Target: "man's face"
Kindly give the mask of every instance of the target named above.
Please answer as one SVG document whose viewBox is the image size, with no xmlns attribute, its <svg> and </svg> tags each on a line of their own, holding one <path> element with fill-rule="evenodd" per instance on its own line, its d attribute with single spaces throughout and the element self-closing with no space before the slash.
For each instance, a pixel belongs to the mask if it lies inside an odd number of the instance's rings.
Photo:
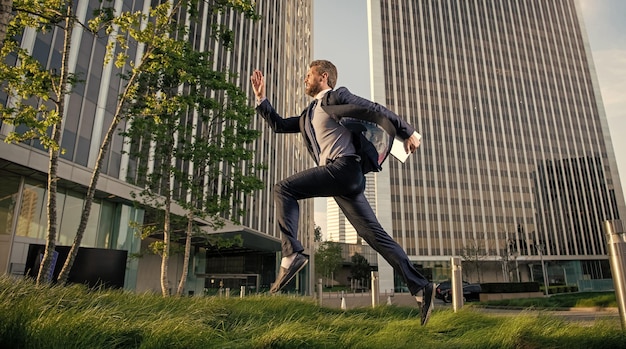
<svg viewBox="0 0 626 349">
<path fill-rule="evenodd" d="M 304 79 L 305 85 L 305 91 L 308 96 L 314 97 L 320 92 L 327 87 L 327 74 L 319 74 L 316 66 L 310 67 L 307 73 L 305 80 Z"/>
</svg>

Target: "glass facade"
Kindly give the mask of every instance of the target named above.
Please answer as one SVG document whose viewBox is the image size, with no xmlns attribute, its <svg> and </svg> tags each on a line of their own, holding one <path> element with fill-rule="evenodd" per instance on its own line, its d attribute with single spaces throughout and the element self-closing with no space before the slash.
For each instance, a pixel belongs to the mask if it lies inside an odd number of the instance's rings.
<svg viewBox="0 0 626 349">
<path fill-rule="evenodd" d="M 302 82 L 312 55 L 312 3 L 307 0 L 288 1 L 273 0 L 258 2 L 256 11 L 262 19 L 254 22 L 232 11 L 213 12 L 210 2 L 198 1 L 196 11 L 205 19 L 191 25 L 189 36 L 196 50 L 213 52 L 214 69 L 232 71 L 234 80 L 250 97 L 250 106 L 254 103 L 249 77 L 254 69 L 261 69 L 267 77 L 267 95 L 280 114 L 287 116 L 296 115 L 309 103 Z M 113 118 L 118 96 L 125 82 L 120 78 L 130 67 L 117 67 L 111 62 L 103 65 L 106 45 L 113 41 L 105 36 L 92 36 L 77 25 L 72 36 L 73 44 L 68 57 L 69 70 L 83 80 L 73 88 L 66 101 L 61 144 L 64 150 L 59 173 L 61 180 L 58 196 L 58 244 L 71 245 L 79 221 L 84 192 L 96 161 L 100 144 Z M 19 145 L 1 145 L 0 165 L 7 164 L 12 168 L 6 172 L 16 176 L 20 189 L 3 178 L 0 206 L 0 248 L 7 249 L 8 263 L 21 264 L 25 258 L 24 245 L 46 241 L 46 153 L 36 140 Z M 125 142 L 119 132 L 115 132 L 101 172 L 98 199 L 94 203 L 82 246 L 125 249 L 132 253 L 139 252 L 139 246 L 128 224 L 134 220 L 143 221 L 143 213 L 132 208 L 130 193 L 141 190 L 133 184 L 142 182 L 137 170 L 141 160 L 130 156 Z M 254 162 L 267 165 L 260 173 L 265 188 L 250 195 L 239 195 L 235 212 L 246 212 L 243 216 L 225 218 L 239 221 L 248 229 L 280 239 L 278 226 L 274 218 L 273 185 L 283 178 L 313 165 L 299 135 L 275 135 L 258 115 L 250 127 L 261 130 L 261 137 L 251 146 L 255 151 Z M 46 33 L 38 33 L 27 28 L 22 35 L 22 47 L 28 50 L 48 69 L 57 69 L 61 66 L 62 34 L 57 27 Z M 92 0 L 75 2 L 75 13 L 79 21 L 86 23 L 93 15 L 93 11 L 103 4 L 124 11 L 146 11 L 155 1 L 114 1 L 110 3 Z M 307 249 L 313 235 L 313 201 L 306 201 L 301 204 L 302 239 Z M 234 47 L 227 49 L 208 34 L 212 26 L 223 26 L 232 30 Z M 124 53 L 136 61 L 144 49 L 129 39 Z M 128 271 L 136 274 L 138 261 L 129 259 L 126 286 L 135 285 L 137 277 L 128 280 Z M 11 132 L 24 130 L 4 124 L 0 130 L 0 138 Z M 183 173 L 193 171 L 193 164 L 181 161 L 177 164 Z M 0 102 L 7 104 L 13 102 L 0 92 Z M 199 122 L 197 115 L 190 115 L 184 122 Z M 127 126 L 123 120 L 117 127 L 122 132 Z M 186 14 L 182 13 L 179 20 L 184 23 Z M 13 157 L 18 151 L 26 156 Z M 117 46 L 115 55 L 122 49 Z M 13 201 L 19 195 L 21 200 Z"/>
<path fill-rule="evenodd" d="M 13 229 L 18 211 L 18 200 L 20 188 L 20 177 L 13 174 L 8 174 L 2 177 L 2 185 L 0 185 L 0 271 L 7 270 L 9 260 L 11 241 L 12 241 Z"/>
<path fill-rule="evenodd" d="M 373 81 L 373 97 L 404 117 L 423 135 L 422 146 L 404 165 L 393 159 L 387 163 L 388 174 L 376 177 L 390 186 L 390 193 L 378 191 L 377 195 L 390 195 L 393 236 L 416 262 L 437 260 L 448 261 L 449 257 L 466 254 L 468 246 L 477 246 L 484 260 L 498 263 L 512 258 L 527 264 L 538 260 L 539 247 L 546 261 L 579 260 L 607 260 L 607 252 L 602 222 L 623 217 L 625 207 L 607 125 L 590 59 L 589 50 L 574 0 L 540 1 L 370 0 L 372 77 L 383 76 L 382 81 Z M 493 278 L 502 280 L 502 272 L 498 270 Z"/>
<path fill-rule="evenodd" d="M 46 200 L 47 202 L 46 191 L 44 187 L 44 183 L 33 184 L 32 183 L 25 183 L 20 207 L 18 221 L 15 235 L 18 236 L 36 239 L 45 239 L 46 225 Z"/>
<path fill-rule="evenodd" d="M 122 249 L 125 245 L 125 241 L 134 238 L 134 233 L 131 228 L 120 231 L 119 223 L 120 219 L 118 211 L 121 206 L 111 202 L 96 200 L 92 205 L 92 209 L 81 244 L 82 247 L 90 247 Z M 26 183 L 22 194 L 16 233 L 16 237 L 45 240 L 47 223 L 46 198 L 46 190 L 40 186 L 36 186 Z M 77 230 L 84 201 L 84 195 L 76 192 L 61 190 L 57 196 L 57 214 L 59 222 L 57 244 L 64 245 L 71 245 Z M 127 219 L 121 219 L 127 224 L 135 221 Z"/>
<path fill-rule="evenodd" d="M 45 242 L 47 222 L 47 192 L 44 181 L 20 175 L 3 169 L 0 173 L 3 196 L 0 202 L 0 227 L 3 231 L 0 235 L 0 250 L 2 254 L 0 265 L 9 274 L 23 275 L 30 244 L 40 245 Z M 92 206 L 92 210 L 80 247 L 124 250 L 134 254 L 139 252 L 140 240 L 131 225 L 143 222 L 143 210 L 121 203 L 96 198 Z M 68 189 L 61 185 L 57 197 L 57 238 L 55 243 L 60 246 L 71 246 L 77 230 L 85 194 Z M 134 289 L 134 279 L 128 277 L 137 273 L 137 262 L 129 259 L 127 264 L 127 281 L 125 285 L 128 289 Z"/>
</svg>

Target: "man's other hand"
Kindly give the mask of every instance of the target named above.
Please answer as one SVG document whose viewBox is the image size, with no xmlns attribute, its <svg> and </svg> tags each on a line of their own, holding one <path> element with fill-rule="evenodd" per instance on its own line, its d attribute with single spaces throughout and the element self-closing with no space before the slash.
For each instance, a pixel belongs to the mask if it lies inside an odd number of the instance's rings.
<svg viewBox="0 0 626 349">
<path fill-rule="evenodd" d="M 259 101 L 265 98 L 266 94 L 265 83 L 264 77 L 261 71 L 257 70 L 254 70 L 253 73 L 250 78 L 253 90 L 256 97 L 257 101 Z"/>
</svg>

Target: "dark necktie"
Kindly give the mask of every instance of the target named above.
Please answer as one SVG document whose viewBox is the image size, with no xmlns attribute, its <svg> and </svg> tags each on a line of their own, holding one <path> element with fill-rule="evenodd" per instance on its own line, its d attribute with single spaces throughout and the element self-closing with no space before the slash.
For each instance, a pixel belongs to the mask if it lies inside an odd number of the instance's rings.
<svg viewBox="0 0 626 349">
<path fill-rule="evenodd" d="M 312 146 L 313 151 L 316 163 L 319 165 L 320 157 L 320 148 L 315 137 L 315 133 L 312 124 L 312 120 L 314 115 L 314 111 L 317 103 L 317 99 L 313 100 L 308 108 L 307 115 L 307 119 L 305 123 L 305 130 Z"/>
</svg>

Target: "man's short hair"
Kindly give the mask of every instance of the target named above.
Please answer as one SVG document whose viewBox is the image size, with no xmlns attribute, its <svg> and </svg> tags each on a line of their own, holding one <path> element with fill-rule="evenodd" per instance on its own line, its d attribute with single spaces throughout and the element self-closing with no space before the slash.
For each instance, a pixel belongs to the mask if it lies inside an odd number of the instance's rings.
<svg viewBox="0 0 626 349">
<path fill-rule="evenodd" d="M 327 73 L 328 75 L 328 87 L 334 88 L 336 84 L 337 80 L 337 70 L 334 64 L 329 61 L 325 60 L 315 60 L 310 63 L 310 68 L 316 67 L 318 74 Z"/>
</svg>

